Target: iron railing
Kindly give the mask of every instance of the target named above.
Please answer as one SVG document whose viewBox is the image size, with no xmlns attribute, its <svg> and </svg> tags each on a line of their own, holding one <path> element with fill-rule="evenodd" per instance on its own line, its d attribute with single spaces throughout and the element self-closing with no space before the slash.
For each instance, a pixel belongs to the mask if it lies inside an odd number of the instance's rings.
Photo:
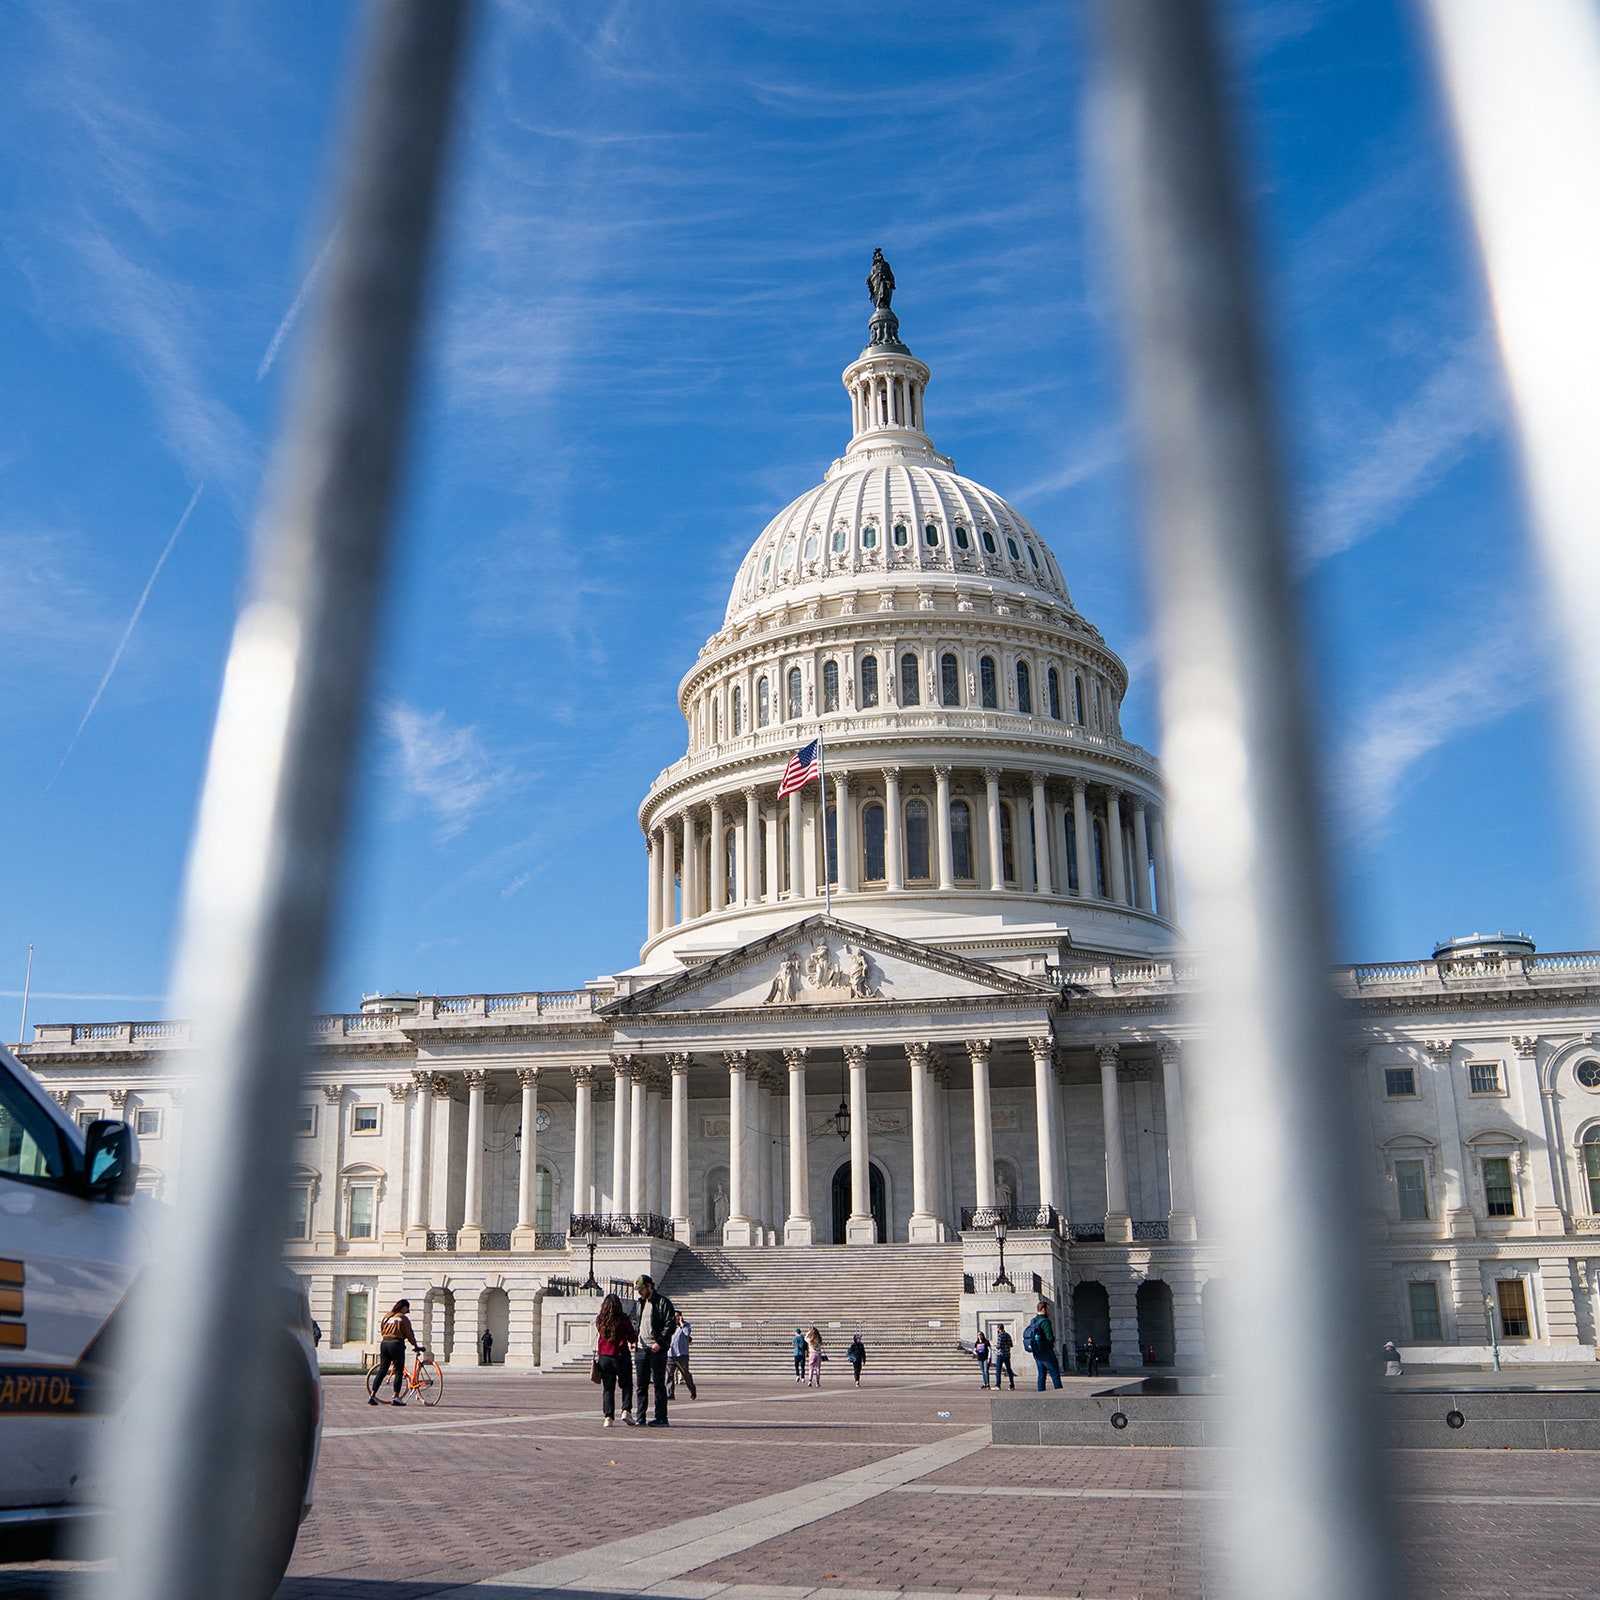
<svg viewBox="0 0 1600 1600">
<path fill-rule="evenodd" d="M 615 1213 L 611 1214 L 586 1214 L 574 1215 L 569 1223 L 568 1238 L 573 1245 L 581 1244 L 590 1232 L 599 1237 L 648 1237 L 667 1239 L 674 1237 L 670 1218 L 654 1213 Z"/>
<path fill-rule="evenodd" d="M 1037 1207 L 963 1207 L 960 1214 L 961 1231 L 992 1229 L 1002 1220 L 1008 1230 L 1040 1230 L 1055 1231 L 1061 1219 L 1053 1206 L 1046 1205 Z"/>
</svg>

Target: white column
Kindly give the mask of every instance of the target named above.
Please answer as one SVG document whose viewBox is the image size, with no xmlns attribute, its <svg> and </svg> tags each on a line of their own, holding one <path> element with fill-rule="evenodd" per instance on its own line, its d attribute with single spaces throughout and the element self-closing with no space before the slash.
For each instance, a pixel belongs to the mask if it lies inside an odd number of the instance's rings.
<svg viewBox="0 0 1600 1600">
<path fill-rule="evenodd" d="M 675 903 L 675 842 L 670 822 L 661 825 L 661 923 L 663 931 L 676 925 L 679 920 Z"/>
<path fill-rule="evenodd" d="M 688 1075 L 691 1059 L 687 1053 L 669 1053 L 666 1058 L 671 1072 L 670 1165 L 669 1197 L 670 1215 L 674 1235 L 681 1244 L 693 1245 L 693 1232 L 688 1205 Z"/>
<path fill-rule="evenodd" d="M 729 1215 L 724 1227 L 724 1244 L 748 1246 L 754 1242 L 754 1229 L 747 1211 L 746 1157 L 747 1123 L 746 1089 L 749 1060 L 747 1050 L 724 1051 L 730 1081 L 729 1168 Z"/>
<path fill-rule="evenodd" d="M 761 1221 L 764 1229 L 777 1230 L 779 1212 L 775 1199 L 778 1187 L 778 1178 L 774 1156 L 773 1119 L 773 1100 L 774 1078 L 769 1068 L 763 1067 L 758 1081 L 756 1131 L 758 1146 L 758 1161 Z"/>
<path fill-rule="evenodd" d="M 937 868 L 937 880 L 940 890 L 953 890 L 954 886 L 951 823 L 950 767 L 937 765 L 934 769 L 936 786 L 937 840 L 938 863 Z"/>
<path fill-rule="evenodd" d="M 986 796 L 990 866 L 990 890 L 1004 893 L 1005 885 L 999 788 L 1000 771 L 985 768 Z"/>
<path fill-rule="evenodd" d="M 781 872 L 782 864 L 780 830 L 781 807 L 775 803 L 766 813 L 766 892 L 764 899 L 767 904 L 776 904 L 781 896 Z"/>
<path fill-rule="evenodd" d="M 468 1089 L 468 1101 L 463 1222 L 458 1234 L 458 1251 L 471 1252 L 481 1249 L 483 1201 L 483 1125 L 487 1072 L 482 1069 L 468 1069 L 463 1073 Z"/>
<path fill-rule="evenodd" d="M 1033 848 L 1036 876 L 1036 891 L 1047 895 L 1053 892 L 1051 873 L 1049 841 L 1049 810 L 1043 773 L 1034 771 L 1031 775 L 1033 820 Z"/>
<path fill-rule="evenodd" d="M 611 1195 L 611 1208 L 614 1213 L 626 1212 L 628 1205 L 629 1110 L 632 1077 L 630 1057 L 615 1055 L 612 1059 L 615 1098 L 613 1113 Z"/>
<path fill-rule="evenodd" d="M 1087 809 L 1086 782 L 1075 778 L 1071 783 L 1079 893 L 1080 898 L 1094 898 L 1096 894 L 1096 882 L 1094 874 L 1093 844 L 1092 831 Z"/>
<path fill-rule="evenodd" d="M 710 910 L 713 914 L 722 911 L 726 905 L 727 871 L 727 857 L 722 800 L 720 796 L 713 799 L 710 806 Z"/>
<path fill-rule="evenodd" d="M 836 773 L 834 777 L 836 818 L 836 844 L 838 860 L 838 887 L 841 892 L 854 892 L 857 887 L 857 866 L 853 841 L 853 821 L 849 791 L 850 777 L 849 773 Z"/>
<path fill-rule="evenodd" d="M 653 831 L 646 836 L 648 889 L 647 896 L 647 918 L 648 936 L 653 939 L 661 930 L 661 891 L 659 849 L 656 837 Z"/>
<path fill-rule="evenodd" d="M 1048 1036 L 1030 1038 L 1028 1042 L 1035 1070 L 1037 1159 L 1039 1171 L 1040 1205 L 1059 1208 L 1060 1201 L 1056 1167 L 1056 1134 L 1054 1064 L 1054 1040 Z"/>
<path fill-rule="evenodd" d="M 627 1209 L 631 1215 L 639 1215 L 647 1211 L 647 1147 L 646 1078 L 648 1069 L 642 1060 L 634 1064 L 631 1085 L 629 1119 Z"/>
<path fill-rule="evenodd" d="M 1164 815 L 1159 812 L 1151 813 L 1152 841 L 1154 849 L 1157 904 L 1157 914 L 1170 921 L 1176 921 L 1176 910 L 1171 869 L 1170 853 L 1167 846 Z"/>
<path fill-rule="evenodd" d="M 760 899 L 761 867 L 760 848 L 760 820 L 757 789 L 752 786 L 744 790 L 746 804 L 743 903 L 749 905 L 758 903 Z"/>
<path fill-rule="evenodd" d="M 1140 910 L 1151 910 L 1150 894 L 1151 878 L 1147 828 L 1147 814 L 1143 800 L 1135 794 L 1132 798 L 1132 828 L 1134 844 L 1135 878 L 1135 903 Z"/>
<path fill-rule="evenodd" d="M 904 886 L 903 827 L 898 767 L 890 767 L 883 770 L 886 787 L 885 818 L 886 886 L 889 891 L 901 890 Z"/>
<path fill-rule="evenodd" d="M 575 1110 L 575 1140 L 573 1190 L 571 1212 L 575 1215 L 592 1214 L 596 1209 L 593 1190 L 594 1127 L 593 1120 L 593 1090 L 596 1074 L 596 1068 L 581 1066 L 573 1069 Z"/>
<path fill-rule="evenodd" d="M 662 1177 L 661 1099 L 658 1074 L 653 1070 L 646 1082 L 644 1100 L 646 1133 L 645 1138 L 645 1211 L 653 1215 L 661 1215 L 663 1210 Z"/>
<path fill-rule="evenodd" d="M 699 904 L 696 840 L 693 813 L 687 807 L 682 814 L 682 919 L 685 923 L 701 914 L 701 908 Z"/>
<path fill-rule="evenodd" d="M 1119 793 L 1114 788 L 1107 791 L 1106 810 L 1107 823 L 1105 843 L 1110 899 L 1119 905 L 1127 903 L 1127 888 L 1124 867 L 1124 846 Z"/>
<path fill-rule="evenodd" d="M 867 1046 L 844 1046 L 844 1055 L 849 1068 L 851 1126 L 850 1131 L 852 1196 L 852 1213 L 847 1223 L 846 1242 L 850 1244 L 874 1244 L 879 1242 L 870 1202 L 870 1161 L 867 1116 Z"/>
<path fill-rule="evenodd" d="M 974 1134 L 974 1167 L 976 1205 L 980 1210 L 994 1207 L 994 1164 L 989 1064 L 991 1045 L 988 1039 L 968 1040 L 966 1046 L 971 1063 Z"/>
<path fill-rule="evenodd" d="M 413 1111 L 413 1136 L 410 1150 L 409 1195 L 409 1212 L 406 1223 L 406 1245 L 409 1250 L 425 1248 L 428 1211 L 428 1193 L 430 1185 L 430 1141 L 432 1114 L 431 1094 L 432 1082 L 430 1073 L 418 1071 L 412 1074 L 416 1090 Z"/>
<path fill-rule="evenodd" d="M 909 1042 L 904 1047 L 910 1065 L 911 1085 L 913 1181 L 912 1211 L 908 1227 L 908 1242 L 939 1242 L 942 1231 L 932 1209 L 930 1175 L 932 1137 L 929 1068 L 930 1046 L 924 1042 Z"/>
<path fill-rule="evenodd" d="M 1169 1239 L 1194 1240 L 1196 1231 L 1181 1084 L 1180 1047 L 1176 1041 L 1163 1041 L 1159 1046 L 1165 1101 L 1170 1203 L 1169 1222 Z"/>
<path fill-rule="evenodd" d="M 806 895 L 803 802 L 802 791 L 795 790 L 788 797 L 789 858 L 789 894 L 791 899 L 800 899 Z"/>
<path fill-rule="evenodd" d="M 789 1176 L 788 1210 L 784 1228 L 785 1245 L 808 1246 L 815 1243 L 815 1231 L 809 1204 L 809 1164 L 806 1077 L 808 1050 L 803 1047 L 793 1047 L 783 1051 L 788 1073 Z"/>
<path fill-rule="evenodd" d="M 518 1199 L 516 1227 L 512 1236 L 512 1250 L 530 1250 L 536 1249 L 537 1221 L 537 1144 L 538 1086 L 542 1070 L 536 1066 L 525 1066 L 517 1068 L 517 1077 L 521 1090 L 521 1128 L 518 1173 Z"/>
<path fill-rule="evenodd" d="M 1131 1242 L 1132 1235 L 1126 1188 L 1124 1141 L 1117 1067 L 1119 1050 L 1115 1044 L 1100 1046 L 1097 1052 L 1102 1078 L 1102 1102 L 1106 1163 L 1107 1210 L 1105 1232 L 1106 1242 Z"/>
</svg>

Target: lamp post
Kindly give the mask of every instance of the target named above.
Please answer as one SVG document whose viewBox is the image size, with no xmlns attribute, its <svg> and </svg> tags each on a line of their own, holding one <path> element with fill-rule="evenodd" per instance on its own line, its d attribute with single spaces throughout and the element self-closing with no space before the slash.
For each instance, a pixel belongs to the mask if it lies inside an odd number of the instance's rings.
<svg viewBox="0 0 1600 1600">
<path fill-rule="evenodd" d="M 1493 1353 L 1493 1367 L 1496 1372 L 1501 1371 L 1501 1362 L 1498 1348 L 1498 1341 L 1495 1312 L 1495 1301 L 1491 1295 L 1485 1293 L 1484 1300 L 1487 1320 L 1491 1337 Z"/>
<path fill-rule="evenodd" d="M 1002 1285 L 1015 1292 L 1015 1285 L 1005 1271 L 1004 1248 L 1006 1237 L 1006 1223 L 1003 1213 L 997 1211 L 994 1223 L 994 1232 L 999 1252 L 999 1272 L 993 1283 L 993 1288 L 998 1291 Z"/>
<path fill-rule="evenodd" d="M 841 1067 L 841 1100 L 834 1119 L 835 1128 L 842 1142 L 848 1143 L 851 1124 L 851 1118 L 849 1104 L 845 1088 L 844 1071 Z"/>
<path fill-rule="evenodd" d="M 595 1275 L 594 1266 L 598 1237 L 597 1233 L 592 1224 L 586 1232 L 584 1241 L 587 1247 L 589 1255 L 588 1277 L 582 1288 L 586 1291 L 597 1293 L 601 1290 Z"/>
</svg>

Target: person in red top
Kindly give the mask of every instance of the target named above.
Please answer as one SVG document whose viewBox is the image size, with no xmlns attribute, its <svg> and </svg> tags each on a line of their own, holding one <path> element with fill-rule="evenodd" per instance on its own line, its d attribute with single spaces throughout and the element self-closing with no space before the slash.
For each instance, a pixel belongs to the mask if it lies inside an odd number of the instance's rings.
<svg viewBox="0 0 1600 1600">
<path fill-rule="evenodd" d="M 605 1295 L 596 1319 L 597 1338 L 596 1363 L 603 1388 L 602 1395 L 603 1428 L 614 1426 L 616 1391 L 619 1381 L 622 1386 L 624 1418 L 629 1425 L 635 1424 L 632 1412 L 632 1366 L 629 1347 L 635 1340 L 633 1325 L 618 1296 L 613 1293 Z"/>
</svg>

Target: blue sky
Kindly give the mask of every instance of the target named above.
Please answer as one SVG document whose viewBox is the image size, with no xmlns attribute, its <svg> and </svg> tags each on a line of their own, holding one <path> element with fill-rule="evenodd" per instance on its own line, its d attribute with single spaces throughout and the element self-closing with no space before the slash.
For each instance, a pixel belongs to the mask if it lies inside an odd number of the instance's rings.
<svg viewBox="0 0 1600 1600">
<path fill-rule="evenodd" d="M 440 262 L 400 557 L 396 565 L 329 1007 L 381 987 L 453 992 L 567 986 L 635 960 L 646 904 L 637 802 L 684 742 L 675 684 L 720 618 L 738 561 L 774 511 L 817 480 L 849 432 L 840 372 L 865 340 L 867 260 L 881 244 L 896 270 L 903 337 L 932 366 L 929 429 L 962 470 L 1018 503 L 1056 549 L 1078 605 L 1130 664 L 1129 736 L 1158 743 L 1115 340 L 1115 286 L 1085 153 L 1082 20 L 1071 5 L 639 4 L 484 7 Z M 261 472 L 327 229 L 319 201 L 358 14 L 321 0 L 174 0 L 166 6 L 19 1 L 0 12 L 0 209 L 0 957 L 0 1005 L 36 944 L 33 1020 L 159 1013 L 185 849 Z M 1233 7 L 1230 29 L 1289 445 L 1347 959 L 1415 957 L 1452 932 L 1521 926 L 1546 950 L 1600 945 L 1590 884 L 1576 868 L 1540 604 L 1527 552 L 1483 295 L 1414 18 L 1389 4 L 1285 3 Z"/>
</svg>

